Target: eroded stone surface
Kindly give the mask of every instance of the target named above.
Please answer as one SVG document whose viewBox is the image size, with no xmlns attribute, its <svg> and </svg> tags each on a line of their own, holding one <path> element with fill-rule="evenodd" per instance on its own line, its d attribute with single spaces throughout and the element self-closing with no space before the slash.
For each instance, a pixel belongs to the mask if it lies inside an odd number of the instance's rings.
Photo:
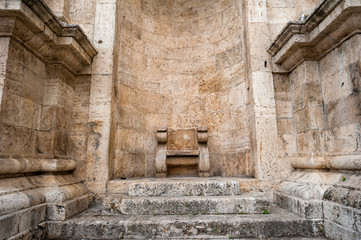
<svg viewBox="0 0 361 240">
<path fill-rule="evenodd" d="M 140 239 L 149 238 L 189 238 L 193 239 L 206 238 L 215 239 L 232 237 L 236 239 L 251 238 L 288 237 L 306 237 L 311 238 L 324 234 L 318 230 L 323 228 L 322 221 L 301 219 L 297 216 L 279 208 L 272 207 L 268 210 L 272 213 L 268 215 L 249 215 L 245 214 L 233 215 L 196 215 L 174 216 L 138 216 L 116 215 L 99 215 L 99 209 L 91 209 L 77 217 L 65 222 L 52 222 L 48 224 L 49 239 L 71 239 L 84 238 L 95 239 L 136 238 Z"/>
<path fill-rule="evenodd" d="M 48 207 L 49 218 L 65 219 L 87 208 L 91 199 L 86 184 L 96 194 L 117 193 L 140 197 L 172 195 L 171 203 L 177 196 L 196 195 L 203 200 L 190 202 L 180 213 L 193 212 L 187 207 L 197 206 L 201 209 L 207 195 L 241 196 L 244 191 L 278 191 L 278 204 L 306 218 L 325 218 L 325 235 L 332 239 L 359 239 L 360 181 L 358 171 L 361 165 L 360 135 L 360 18 L 361 7 L 359 1 L 341 0 L 262 1 L 258 0 L 181 0 L 167 1 L 123 0 L 59 0 L 13 0 L 0 3 L 0 159 L 12 159 L 0 172 L 0 196 L 1 224 L 6 224 L 6 237 L 31 239 L 30 229 L 39 239 L 43 231 L 35 226 L 44 220 L 44 206 Z M 130 180 L 120 183 L 111 179 L 156 177 L 157 126 L 187 129 L 208 126 L 208 140 L 210 176 L 259 178 L 237 183 L 230 179 L 223 185 L 214 181 L 186 182 L 134 182 Z M 150 217 L 143 222 L 147 229 L 142 232 L 136 223 L 110 223 L 121 229 L 130 229 L 124 236 L 144 238 L 176 236 L 178 232 L 195 238 L 198 230 L 192 224 L 206 226 L 198 236 L 210 236 L 207 226 L 218 226 L 220 219 L 208 224 L 199 220 L 174 217 L 170 222 L 164 217 L 155 228 Z M 235 230 L 237 236 L 239 229 L 253 229 L 257 236 L 246 233 L 245 237 L 291 236 L 296 224 L 291 222 L 287 232 L 283 232 L 287 223 L 278 220 L 272 223 L 258 222 L 251 217 L 244 222 L 232 215 L 222 227 Z M 110 225 L 104 220 L 98 225 L 85 224 L 88 232 L 76 232 L 71 226 L 69 232 L 75 231 L 75 237 L 103 238 L 101 228 Z M 298 224 L 310 230 L 318 220 L 298 220 Z M 112 199 L 105 204 L 110 208 L 122 202 Z M 65 225 L 58 225 L 49 234 L 58 234 Z M 108 237 L 117 238 L 125 231 L 111 232 Z M 269 235 L 259 232 L 260 228 L 271 229 Z M 223 232 L 212 237 L 228 237 Z M 299 20 L 284 27 L 289 20 Z M 269 49 L 272 56 L 265 51 L 276 40 Z M 200 175 L 208 176 L 208 169 Z M 164 228 L 169 232 L 162 235 Z"/>
</svg>

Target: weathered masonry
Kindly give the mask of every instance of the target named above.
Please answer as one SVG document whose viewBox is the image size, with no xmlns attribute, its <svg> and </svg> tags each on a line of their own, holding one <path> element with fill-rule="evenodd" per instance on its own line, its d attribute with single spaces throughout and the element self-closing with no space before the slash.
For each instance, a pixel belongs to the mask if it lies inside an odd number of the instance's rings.
<svg viewBox="0 0 361 240">
<path fill-rule="evenodd" d="M 361 239 L 361 0 L 55 0 L 0 0 L 0 239 L 220 239 L 266 239 L 270 238 L 339 239 Z"/>
</svg>

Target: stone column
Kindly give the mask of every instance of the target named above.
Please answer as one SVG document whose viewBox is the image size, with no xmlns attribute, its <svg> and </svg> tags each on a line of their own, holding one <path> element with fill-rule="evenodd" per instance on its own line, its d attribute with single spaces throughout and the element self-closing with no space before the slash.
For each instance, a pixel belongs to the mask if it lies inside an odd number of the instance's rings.
<svg viewBox="0 0 361 240">
<path fill-rule="evenodd" d="M 271 65 L 271 58 L 266 49 L 271 42 L 268 21 L 267 0 L 246 0 L 247 34 L 248 79 L 248 103 L 247 108 L 250 121 L 251 145 L 252 162 L 256 177 L 260 179 L 275 179 L 280 177 L 285 172 L 283 166 L 288 163 L 277 161 L 277 130 L 275 109 L 274 90 L 273 79 Z"/>
<path fill-rule="evenodd" d="M 96 0 L 96 8 L 94 30 L 94 44 L 100 53 L 94 58 L 92 69 L 89 115 L 90 133 L 88 140 L 87 159 L 87 172 L 86 177 L 89 188 L 92 192 L 99 193 L 104 193 L 106 190 L 106 184 L 110 177 L 110 171 L 109 166 L 110 162 L 109 149 L 110 136 L 111 114 L 111 107 L 113 83 L 113 57 L 115 37 L 116 17 L 116 0 Z"/>
</svg>

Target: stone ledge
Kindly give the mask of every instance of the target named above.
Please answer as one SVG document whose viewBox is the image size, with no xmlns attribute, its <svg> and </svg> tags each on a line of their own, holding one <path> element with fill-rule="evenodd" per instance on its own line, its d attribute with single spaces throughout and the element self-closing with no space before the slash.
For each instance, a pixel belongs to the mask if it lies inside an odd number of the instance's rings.
<svg viewBox="0 0 361 240">
<path fill-rule="evenodd" d="M 22 43 L 38 57 L 48 63 L 60 63 L 70 71 L 75 74 L 80 72 L 85 67 L 90 65 L 93 57 L 97 54 L 97 51 L 83 31 L 78 25 L 63 23 L 56 17 L 42 0 L 13 0 L 12 2 L 0 2 L 0 37 L 12 37 Z"/>
<path fill-rule="evenodd" d="M 4 239 L 8 238 L 25 231 L 45 221 L 46 217 L 46 204 L 43 204 L 32 207 L 9 214 L 8 215 L 0 216 L 0 239 Z"/>
<path fill-rule="evenodd" d="M 81 182 L 72 175 L 68 174 L 69 175 L 37 175 L 24 177 L 10 178 L 0 179 L 0 196 L 8 194 L 20 192 L 40 188 L 51 188 L 64 186 L 69 185 L 76 184 Z"/>
<path fill-rule="evenodd" d="M 50 220 L 65 220 L 72 217 L 77 214 L 87 209 L 92 201 L 94 197 L 90 194 L 86 194 L 88 195 L 81 196 L 67 201 L 63 203 L 54 204 L 54 203 L 47 204 L 47 219 Z"/>
<path fill-rule="evenodd" d="M 69 201 L 86 196 L 87 196 L 88 192 L 85 186 L 81 184 L 72 184 L 67 186 L 48 188 L 41 188 L 8 194 L 6 195 L 0 196 L 0 214 L 4 215 L 13 212 L 23 209 L 46 203 L 59 204 L 65 204 L 65 202 Z"/>
<path fill-rule="evenodd" d="M 345 206 L 354 208 L 359 209 L 361 209 L 361 191 L 357 190 L 354 190 L 347 188 L 335 186 L 331 186 L 325 193 L 323 199 L 332 202 L 344 205 Z"/>
<path fill-rule="evenodd" d="M 323 21 L 334 8 L 344 0 L 327 0 L 321 2 L 309 16 L 303 21 L 292 21 L 288 22 L 286 26 L 282 29 L 280 34 L 278 34 L 276 38 L 271 45 L 267 48 L 268 53 L 274 56 L 279 52 L 282 48 L 294 35 L 299 34 L 305 34 L 315 29 L 320 22 Z"/>
<path fill-rule="evenodd" d="M 271 201 L 268 197 L 268 195 L 263 193 L 254 193 L 250 194 L 246 194 L 239 196 L 196 196 L 160 197 L 148 197 L 126 198 L 120 197 L 119 201 L 117 197 L 111 196 L 109 201 L 106 197 L 103 206 L 112 207 L 103 209 L 106 211 L 117 212 L 128 215 L 173 215 L 196 214 L 261 214 L 263 210 L 268 209 Z"/>
<path fill-rule="evenodd" d="M 361 230 L 361 221 L 360 223 L 361 215 L 361 210 L 335 203 L 327 201 L 324 201 L 324 219 L 335 223 L 342 226 L 350 229 L 351 230 L 360 232 Z"/>
<path fill-rule="evenodd" d="M 322 200 L 305 200 L 297 197 L 291 196 L 277 192 L 275 193 L 274 194 L 274 201 L 277 205 L 294 213 L 304 218 L 311 219 L 323 219 L 323 204 Z"/>
<path fill-rule="evenodd" d="M 53 172 L 72 171 L 76 168 L 76 163 L 74 160 L 56 159 L 16 159 L 8 158 L 6 159 L 0 159 L 0 175 L 11 174 L 29 173 L 36 172 Z"/>
<path fill-rule="evenodd" d="M 361 170 L 361 155 L 343 155 L 341 156 L 322 156 L 302 157 L 294 158 L 291 163 L 292 167 L 296 169 L 325 169 L 348 170 Z"/>
<path fill-rule="evenodd" d="M 39 224 L 16 235 L 7 239 L 8 240 L 42 240 L 46 239 L 46 231 L 45 231 L 47 223 L 46 222 L 42 222 L 44 223 Z"/>
<path fill-rule="evenodd" d="M 348 240 L 361 239 L 361 233 L 342 226 L 335 223 L 331 221 L 325 220 L 324 221 L 325 233 L 326 237 L 333 239 L 339 239 Z"/>
<path fill-rule="evenodd" d="M 306 60 L 311 61 L 318 60 L 352 36 L 361 32 L 361 2 L 358 0 L 324 0 L 312 14 L 307 18 L 305 22 L 291 22 L 286 26 L 267 50 L 273 57 L 273 62 L 276 66 L 280 66 L 284 71 L 289 72 Z"/>
</svg>

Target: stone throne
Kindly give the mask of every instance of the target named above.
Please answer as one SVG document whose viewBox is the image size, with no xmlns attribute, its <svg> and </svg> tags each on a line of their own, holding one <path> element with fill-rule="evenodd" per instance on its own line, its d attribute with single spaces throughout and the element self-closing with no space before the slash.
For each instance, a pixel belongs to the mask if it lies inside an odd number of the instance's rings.
<svg viewBox="0 0 361 240">
<path fill-rule="evenodd" d="M 208 130 L 206 127 L 202 127 L 189 129 L 174 129 L 162 127 L 158 129 L 157 134 L 158 148 L 156 156 L 156 178 L 162 178 L 176 176 L 190 176 L 209 177 L 210 166 L 209 159 L 209 153 L 207 145 L 208 137 Z"/>
</svg>

